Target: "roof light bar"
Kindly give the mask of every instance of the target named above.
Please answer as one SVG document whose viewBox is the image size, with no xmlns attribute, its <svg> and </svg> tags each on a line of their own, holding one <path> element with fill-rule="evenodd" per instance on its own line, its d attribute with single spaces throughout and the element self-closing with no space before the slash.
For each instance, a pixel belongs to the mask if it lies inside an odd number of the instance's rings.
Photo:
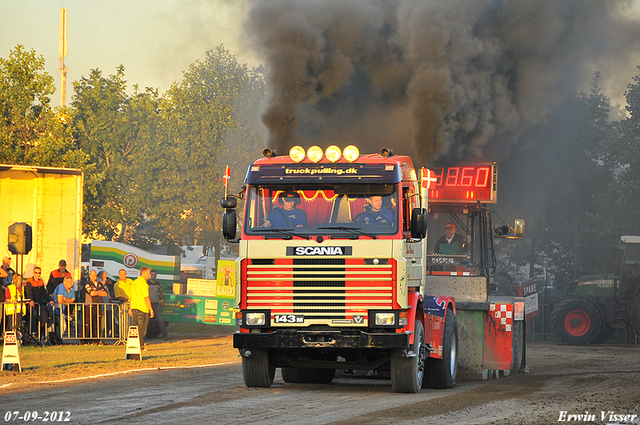
<svg viewBox="0 0 640 425">
<path fill-rule="evenodd" d="M 359 155 L 359 151 L 357 147 L 353 145 L 346 146 L 343 152 L 343 157 L 349 162 L 353 162 L 358 159 Z"/>
<path fill-rule="evenodd" d="M 295 162 L 298 163 L 305 159 L 305 151 L 302 147 L 298 146 L 294 146 L 290 149 L 289 153 L 289 157 Z"/>
<path fill-rule="evenodd" d="M 353 162 L 357 160 L 360 154 L 358 149 L 356 146 L 352 145 L 345 147 L 343 152 L 337 145 L 331 145 L 324 151 L 318 146 L 313 146 L 306 150 L 300 146 L 293 146 L 289 151 L 289 156 L 292 161 L 299 163 L 306 159 L 314 163 L 318 163 L 325 157 L 332 163 L 338 162 L 342 157 L 349 162 Z M 275 152 L 268 148 L 263 151 L 263 155 L 268 158 L 276 155 Z"/>
<path fill-rule="evenodd" d="M 323 153 L 322 149 L 318 146 L 311 146 L 307 151 L 307 156 L 309 160 L 315 163 L 319 162 L 322 158 L 323 157 Z"/>
<path fill-rule="evenodd" d="M 336 145 L 332 145 L 327 148 L 325 152 L 325 156 L 329 161 L 333 163 L 338 161 L 341 157 L 342 156 L 342 152 L 340 148 Z"/>
</svg>

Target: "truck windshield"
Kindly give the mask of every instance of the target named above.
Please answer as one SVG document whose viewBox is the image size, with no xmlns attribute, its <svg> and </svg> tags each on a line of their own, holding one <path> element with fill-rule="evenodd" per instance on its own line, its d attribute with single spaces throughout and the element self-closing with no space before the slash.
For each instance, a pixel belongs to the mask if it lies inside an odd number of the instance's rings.
<svg viewBox="0 0 640 425">
<path fill-rule="evenodd" d="M 323 184 L 316 184 L 292 186 L 288 185 L 256 185 L 248 187 L 244 221 L 245 234 L 272 237 L 291 235 L 320 235 L 354 237 L 396 234 L 398 227 L 398 201 L 396 184 Z"/>
</svg>

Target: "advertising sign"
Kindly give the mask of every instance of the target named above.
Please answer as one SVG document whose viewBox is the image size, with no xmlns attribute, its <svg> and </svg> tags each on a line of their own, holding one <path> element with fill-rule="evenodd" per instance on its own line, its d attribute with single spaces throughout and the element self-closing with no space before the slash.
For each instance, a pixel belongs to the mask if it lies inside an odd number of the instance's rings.
<svg viewBox="0 0 640 425">
<path fill-rule="evenodd" d="M 163 317 L 165 321 L 174 322 L 211 324 L 224 325 L 235 325 L 234 314 L 232 310 L 234 304 L 229 300 L 212 297 L 208 297 L 185 295 L 171 294 L 164 296 Z"/>
<path fill-rule="evenodd" d="M 216 296 L 220 298 L 231 298 L 235 299 L 235 280 L 236 278 L 235 261 L 223 260 L 219 260 L 217 270 L 217 292 Z"/>
</svg>

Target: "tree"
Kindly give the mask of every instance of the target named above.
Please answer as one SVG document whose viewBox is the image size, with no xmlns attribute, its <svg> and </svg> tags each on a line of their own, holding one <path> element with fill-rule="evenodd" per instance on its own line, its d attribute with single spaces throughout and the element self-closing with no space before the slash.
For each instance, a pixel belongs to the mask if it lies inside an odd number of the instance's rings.
<svg viewBox="0 0 640 425">
<path fill-rule="evenodd" d="M 22 45 L 18 45 L 10 53 L 9 59 L 0 58 L 0 163 L 46 166 L 81 168 L 90 173 L 92 168 L 88 163 L 88 157 L 78 148 L 72 135 L 70 124 L 72 120 L 73 111 L 66 109 L 52 110 L 50 106 L 50 97 L 55 91 L 53 79 L 45 70 L 45 61 L 43 56 L 38 56 L 34 50 L 26 51 Z"/>
<path fill-rule="evenodd" d="M 518 212 L 527 211 L 527 235 L 521 243 L 509 245 L 513 259 L 535 265 L 540 254 L 546 257 L 549 270 L 561 284 L 574 276 L 613 271 L 614 257 L 617 250 L 613 249 L 620 236 L 613 226 L 615 214 L 611 209 L 611 189 L 615 184 L 613 167 L 606 160 L 611 149 L 610 141 L 615 138 L 615 125 L 609 121 L 609 99 L 600 92 L 600 74 L 596 73 L 592 90 L 589 94 L 579 93 L 567 100 L 549 120 L 530 132 L 523 147 L 509 161 L 507 174 L 518 175 L 517 195 L 521 195 Z M 505 200 L 504 191 L 501 195 Z"/>
<path fill-rule="evenodd" d="M 145 211 L 149 206 L 146 194 L 149 190 L 146 169 L 149 159 L 147 153 L 157 141 L 156 132 L 159 125 L 158 93 L 150 88 L 139 94 L 135 85 L 133 95 L 127 94 L 123 66 L 118 66 L 116 74 L 105 78 L 100 70 L 94 68 L 88 77 L 74 83 L 74 94 L 71 105 L 75 108 L 74 121 L 74 134 L 80 146 L 90 157 L 96 168 L 93 190 L 86 190 L 84 199 L 85 209 L 83 224 L 83 232 L 92 238 L 129 242 L 133 242 L 135 229 L 146 220 Z"/>
<path fill-rule="evenodd" d="M 602 159 L 615 171 L 616 181 L 611 189 L 611 206 L 615 212 L 615 225 L 619 236 L 631 234 L 636 235 L 640 234 L 640 198 L 637 191 L 640 186 L 640 75 L 636 75 L 628 85 L 625 94 L 627 102 L 626 110 L 628 114 L 627 118 L 618 124 L 616 135 L 609 140 L 608 155 Z"/>
<path fill-rule="evenodd" d="M 176 250 L 180 245 L 203 244 L 205 248 L 216 246 L 216 256 L 220 250 L 221 209 L 219 205 L 223 190 L 222 177 L 226 163 L 230 164 L 239 174 L 245 170 L 249 162 L 257 156 L 261 145 L 259 134 L 258 106 L 264 95 L 264 80 L 261 71 L 239 64 L 234 56 L 223 47 L 207 52 L 204 61 L 196 61 L 185 73 L 182 81 L 172 86 L 161 103 L 162 117 L 162 131 L 161 142 L 154 145 L 155 152 L 149 154 L 154 160 L 149 169 L 152 185 L 150 192 L 155 204 L 149 209 L 149 217 L 153 224 L 153 230 L 145 234 L 148 238 L 164 241 L 165 245 L 172 244 Z"/>
</svg>

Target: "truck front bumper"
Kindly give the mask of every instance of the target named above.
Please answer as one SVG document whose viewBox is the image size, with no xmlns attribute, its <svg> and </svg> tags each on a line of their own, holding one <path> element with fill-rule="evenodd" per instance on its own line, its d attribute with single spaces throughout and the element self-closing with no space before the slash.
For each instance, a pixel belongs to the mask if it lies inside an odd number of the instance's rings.
<svg viewBox="0 0 640 425">
<path fill-rule="evenodd" d="M 410 333 L 374 333 L 363 331 L 353 331 L 327 330 L 319 331 L 297 330 L 277 330 L 269 333 L 243 333 L 237 332 L 233 334 L 233 347 L 241 349 L 286 349 L 309 348 L 351 349 L 366 348 L 391 349 L 404 349 L 409 347 L 409 339 Z"/>
</svg>

